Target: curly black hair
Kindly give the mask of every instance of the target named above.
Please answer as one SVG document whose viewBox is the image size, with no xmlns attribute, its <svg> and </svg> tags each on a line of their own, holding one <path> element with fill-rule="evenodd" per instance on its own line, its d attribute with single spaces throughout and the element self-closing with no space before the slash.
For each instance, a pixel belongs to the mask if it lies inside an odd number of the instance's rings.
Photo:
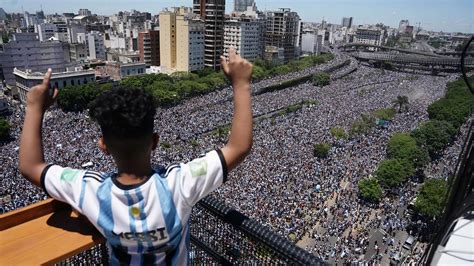
<svg viewBox="0 0 474 266">
<path fill-rule="evenodd" d="M 156 105 L 153 96 L 142 88 L 133 88 L 117 87 L 106 91 L 96 98 L 89 107 L 89 113 L 92 119 L 96 120 L 100 126 L 105 139 L 111 137 L 119 139 L 126 139 L 139 138 L 153 133 L 154 117 L 156 113 Z"/>
</svg>

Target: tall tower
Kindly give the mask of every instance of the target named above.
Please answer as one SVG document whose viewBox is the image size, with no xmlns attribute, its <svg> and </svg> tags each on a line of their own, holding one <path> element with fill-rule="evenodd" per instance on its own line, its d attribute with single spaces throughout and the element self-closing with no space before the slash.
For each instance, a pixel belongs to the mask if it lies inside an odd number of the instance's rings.
<svg viewBox="0 0 474 266">
<path fill-rule="evenodd" d="M 225 0 L 193 0 L 193 13 L 199 15 L 205 24 L 205 58 L 204 63 L 206 67 L 210 67 L 216 70 L 220 70 L 220 57 L 223 53 L 224 39 L 224 29 L 225 7 Z"/>
<path fill-rule="evenodd" d="M 234 0 L 234 12 L 245 12 L 247 9 L 247 7 L 254 5 L 255 1 L 253 0 Z"/>
</svg>

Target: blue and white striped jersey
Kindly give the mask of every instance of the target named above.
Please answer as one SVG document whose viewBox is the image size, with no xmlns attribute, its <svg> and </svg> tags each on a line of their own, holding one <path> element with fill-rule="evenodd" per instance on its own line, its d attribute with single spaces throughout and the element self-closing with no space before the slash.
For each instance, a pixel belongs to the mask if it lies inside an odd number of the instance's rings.
<svg viewBox="0 0 474 266">
<path fill-rule="evenodd" d="M 41 183 L 47 194 L 56 199 L 68 203 L 75 209 L 87 217 L 92 224 L 106 237 L 109 247 L 111 264 L 148 265 L 152 264 L 159 265 L 169 264 L 176 265 L 186 265 L 188 260 L 189 232 L 188 221 L 193 205 L 221 185 L 226 180 L 227 170 L 223 155 L 220 150 L 208 152 L 204 157 L 185 163 L 177 164 L 155 172 L 140 184 L 134 185 L 123 185 L 116 180 L 116 174 L 105 174 L 92 171 L 64 168 L 57 165 L 50 165 L 45 168 L 42 174 Z"/>
</svg>

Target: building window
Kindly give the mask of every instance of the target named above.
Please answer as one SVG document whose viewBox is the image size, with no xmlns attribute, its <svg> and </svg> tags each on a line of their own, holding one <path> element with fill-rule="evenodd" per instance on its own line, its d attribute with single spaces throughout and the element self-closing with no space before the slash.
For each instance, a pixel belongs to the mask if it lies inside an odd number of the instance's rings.
<svg viewBox="0 0 474 266">
<path fill-rule="evenodd" d="M 75 85 L 74 80 L 71 80 L 71 85 L 74 86 Z"/>
</svg>

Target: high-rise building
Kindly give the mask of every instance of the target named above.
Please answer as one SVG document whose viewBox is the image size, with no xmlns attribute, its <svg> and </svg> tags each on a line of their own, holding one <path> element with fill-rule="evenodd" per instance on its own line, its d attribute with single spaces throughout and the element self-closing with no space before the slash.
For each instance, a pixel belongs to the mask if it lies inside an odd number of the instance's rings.
<svg viewBox="0 0 474 266">
<path fill-rule="evenodd" d="M 382 43 L 383 35 L 383 31 L 377 28 L 368 28 L 362 27 L 357 29 L 356 34 L 354 38 L 354 42 L 356 43 L 360 43 L 374 45 L 381 45 Z"/>
<path fill-rule="evenodd" d="M 79 9 L 78 14 L 81 16 L 91 16 L 92 14 L 92 12 L 90 10 L 86 9 Z"/>
<path fill-rule="evenodd" d="M 85 34 L 86 32 L 86 30 L 85 26 L 81 25 L 73 24 L 67 28 L 67 30 L 69 37 L 69 43 L 79 43 L 78 36 L 79 33 Z"/>
<path fill-rule="evenodd" d="M 281 8 L 276 11 L 269 11 L 265 12 L 265 46 L 272 46 L 280 48 L 283 48 L 284 58 L 284 63 L 294 59 L 295 57 L 296 46 L 298 41 L 298 37 L 299 25 L 300 18 L 296 12 L 292 12 L 290 8 Z"/>
<path fill-rule="evenodd" d="M 140 56 L 140 61 L 145 63 L 147 67 L 154 66 L 160 66 L 160 36 L 159 30 L 150 30 L 147 32 L 140 32 L 138 36 L 138 45 Z"/>
<path fill-rule="evenodd" d="M 205 56 L 204 48 L 205 32 L 205 27 L 204 23 L 198 15 L 192 13 L 192 9 L 187 7 L 175 8 L 161 12 L 159 16 L 160 33 L 160 65 L 163 72 L 167 73 L 196 71 L 204 68 Z"/>
<path fill-rule="evenodd" d="M 322 35 L 318 35 L 318 31 L 317 30 L 315 31 L 305 31 L 302 35 L 301 49 L 303 54 L 314 55 L 319 55 L 321 51 L 323 42 L 323 37 Z"/>
<path fill-rule="evenodd" d="M 38 33 L 39 39 L 42 43 L 43 42 L 53 37 L 57 29 L 56 24 L 50 23 L 42 23 L 37 25 L 36 26 L 36 32 Z"/>
<path fill-rule="evenodd" d="M 224 33 L 224 56 L 228 57 L 228 50 L 232 47 L 236 48 L 237 54 L 250 61 L 254 61 L 258 58 L 263 58 L 264 46 L 263 44 L 264 40 L 262 36 L 264 21 L 255 17 L 243 16 L 239 16 L 237 17 L 227 17 L 225 22 Z"/>
<path fill-rule="evenodd" d="M 401 20 L 399 24 L 399 29 L 398 29 L 400 33 L 404 33 L 406 29 L 407 26 L 409 26 L 409 21 L 407 20 Z"/>
<path fill-rule="evenodd" d="M 0 21 L 4 21 L 7 20 L 7 14 L 2 7 L 1 9 L 0 7 Z"/>
<path fill-rule="evenodd" d="M 224 39 L 224 30 L 225 8 L 225 0 L 193 0 L 193 12 L 201 17 L 205 24 L 205 66 L 210 67 L 216 70 L 220 69 L 220 57 L 223 53 Z"/>
<path fill-rule="evenodd" d="M 342 26 L 344 27 L 351 28 L 353 23 L 353 17 L 343 17 L 342 22 Z"/>
<path fill-rule="evenodd" d="M 62 43 L 57 41 L 52 41 L 40 42 L 38 35 L 35 33 L 17 33 L 13 35 L 13 41 L 3 45 L 3 47 L 0 52 L 0 66 L 3 70 L 4 77 L 8 86 L 15 86 L 15 78 L 13 74 L 14 68 L 19 68 L 24 70 L 28 69 L 34 72 L 45 72 L 48 68 L 52 68 L 54 72 L 61 72 L 65 71 L 66 65 L 66 60 L 64 57 L 64 48 Z"/>
<path fill-rule="evenodd" d="M 245 12 L 247 9 L 247 7 L 254 5 L 255 1 L 253 0 L 234 0 L 234 12 Z"/>
<path fill-rule="evenodd" d="M 87 60 L 87 51 L 85 43 L 70 43 L 69 46 L 69 53 L 70 61 L 73 62 L 83 62 Z"/>
<path fill-rule="evenodd" d="M 86 34 L 86 45 L 88 53 L 88 58 L 91 59 L 100 59 L 105 60 L 106 58 L 104 42 L 104 38 L 102 33 L 96 31 L 92 31 L 92 32 Z"/>
</svg>

